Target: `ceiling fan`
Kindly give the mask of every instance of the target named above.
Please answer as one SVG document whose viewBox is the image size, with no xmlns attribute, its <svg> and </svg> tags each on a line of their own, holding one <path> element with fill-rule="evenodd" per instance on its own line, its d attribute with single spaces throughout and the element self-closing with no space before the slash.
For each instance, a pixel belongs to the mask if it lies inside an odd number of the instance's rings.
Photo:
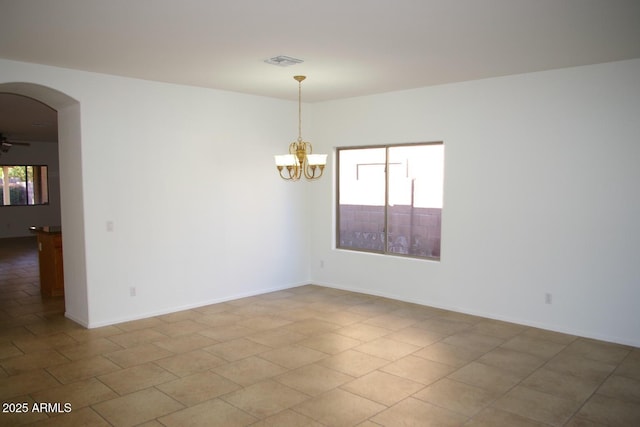
<svg viewBox="0 0 640 427">
<path fill-rule="evenodd" d="M 9 141 L 7 137 L 0 133 L 0 155 L 9 151 L 11 147 L 15 145 L 22 146 L 30 146 L 30 143 L 27 142 Z"/>
</svg>

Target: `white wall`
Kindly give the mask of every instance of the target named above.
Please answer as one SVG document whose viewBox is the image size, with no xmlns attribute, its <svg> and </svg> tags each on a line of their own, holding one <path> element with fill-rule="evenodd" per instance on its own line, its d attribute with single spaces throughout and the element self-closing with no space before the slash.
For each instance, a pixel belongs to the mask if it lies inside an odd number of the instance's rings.
<svg viewBox="0 0 640 427">
<path fill-rule="evenodd" d="M 271 155 L 282 152 L 295 133 L 296 103 L 231 93 L 136 80 L 0 60 L 0 82 L 23 82 L 51 87 L 78 101 L 63 108 L 60 148 L 62 214 L 65 242 L 65 279 L 71 279 L 71 294 L 66 297 L 70 317 L 93 327 L 301 284 L 310 281 L 618 342 L 640 346 L 640 319 L 636 307 L 640 294 L 637 248 L 640 242 L 640 192 L 635 188 L 640 180 L 640 123 L 640 60 L 484 80 L 308 105 L 304 132 L 319 153 L 337 146 L 443 140 L 445 144 L 445 190 L 441 263 L 335 250 L 334 238 L 333 161 L 329 163 L 328 178 L 312 183 L 285 183 L 276 175 Z M 544 305 L 544 293 L 553 294 L 553 305 Z M 106 221 L 114 222 L 114 232 L 107 232 Z M 132 285 L 138 296 L 128 296 Z"/>
<path fill-rule="evenodd" d="M 90 115 L 83 110 L 83 139 L 93 141 L 83 145 L 85 160 L 85 203 L 87 215 L 87 254 L 95 254 L 88 261 L 92 298 L 98 301 L 114 300 L 124 305 L 118 313 L 109 303 L 91 307 L 97 322 L 119 320 L 165 310 L 169 311 L 306 283 L 308 279 L 306 240 L 296 237 L 307 225 L 299 207 L 292 201 L 303 195 L 300 187 L 288 185 L 277 176 L 272 155 L 285 149 L 290 136 L 286 131 L 295 111 L 294 103 L 215 91 L 117 79 L 119 97 L 108 98 L 106 93 L 99 93 L 83 104 L 93 108 Z M 106 232 L 106 221 L 113 221 L 115 232 Z M 136 298 L 129 297 L 130 287 L 136 287 Z"/>
<path fill-rule="evenodd" d="M 86 274 L 86 296 L 78 289 L 65 299 L 79 305 L 70 316 L 81 323 L 93 327 L 308 283 L 308 222 L 304 214 L 305 187 L 281 181 L 273 165 L 273 154 L 285 150 L 295 132 L 297 103 L 212 90 L 165 84 L 0 60 L 0 84 L 16 82 L 43 85 L 61 92 L 79 102 L 61 114 L 74 117 L 61 129 L 60 154 L 65 277 L 70 263 L 73 283 L 81 283 Z M 107 232 L 107 221 L 113 221 L 114 232 Z M 79 142 L 77 146 L 65 140 L 65 135 Z M 130 287 L 135 287 L 137 296 L 130 297 Z M 79 262 L 84 268 L 75 268 Z"/>
<path fill-rule="evenodd" d="M 56 143 L 34 143 L 28 147 L 15 146 L 11 150 L 0 157 L 0 165 L 48 165 L 49 203 L 45 205 L 0 207 L 0 238 L 32 236 L 29 230 L 29 226 L 61 225 L 60 212 L 60 202 L 58 148 Z"/>
<path fill-rule="evenodd" d="M 640 346 L 640 264 L 638 260 L 640 236 L 640 59 L 622 62 L 505 77 L 314 104 L 311 140 L 319 152 L 330 152 L 336 146 L 432 141 L 445 141 L 445 196 L 443 212 L 441 263 L 335 250 L 333 183 L 329 179 L 312 188 L 309 211 L 313 216 L 311 259 L 312 278 L 316 283 L 396 298 L 601 339 Z M 545 305 L 545 293 L 552 293 L 552 305 Z"/>
</svg>

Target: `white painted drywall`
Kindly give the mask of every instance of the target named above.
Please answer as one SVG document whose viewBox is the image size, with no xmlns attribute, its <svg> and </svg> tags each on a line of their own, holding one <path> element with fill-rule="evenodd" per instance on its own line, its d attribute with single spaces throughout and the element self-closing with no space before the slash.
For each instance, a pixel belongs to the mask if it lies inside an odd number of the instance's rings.
<svg viewBox="0 0 640 427">
<path fill-rule="evenodd" d="M 640 345 L 640 266 L 638 253 L 640 238 L 640 59 L 620 62 L 461 83 L 322 103 L 313 105 L 313 140 L 319 151 L 330 152 L 337 146 L 433 141 L 445 141 L 445 189 L 442 230 L 442 258 L 440 262 L 398 258 L 335 249 L 335 197 L 330 179 L 313 188 L 310 211 L 313 215 L 311 259 L 312 279 L 317 283 L 462 311 L 621 343 Z M 552 305 L 545 304 L 545 293 L 552 293 Z"/>
<path fill-rule="evenodd" d="M 60 152 L 63 234 L 66 272 L 69 262 L 72 276 L 80 282 L 86 277 L 86 293 L 76 292 L 70 297 L 80 305 L 67 315 L 83 324 L 94 327 L 307 283 L 309 279 L 308 244 L 308 218 L 304 215 L 307 197 L 303 187 L 282 181 L 277 175 L 272 155 L 285 150 L 297 131 L 297 105 L 293 102 L 205 89 L 165 84 L 0 60 L 0 84 L 18 82 L 52 88 L 78 101 L 67 113 L 78 121 L 71 120 L 61 130 Z M 62 132 L 78 143 L 65 142 Z M 130 287 L 136 287 L 136 297 L 130 296 Z M 107 222 L 112 222 L 114 231 L 108 231 Z"/>
</svg>

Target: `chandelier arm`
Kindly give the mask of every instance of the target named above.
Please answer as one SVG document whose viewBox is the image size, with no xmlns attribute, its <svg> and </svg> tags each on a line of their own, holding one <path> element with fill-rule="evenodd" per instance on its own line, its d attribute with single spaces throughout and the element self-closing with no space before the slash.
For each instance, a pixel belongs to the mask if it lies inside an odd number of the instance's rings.
<svg viewBox="0 0 640 427">
<path fill-rule="evenodd" d="M 285 176 L 282 169 L 279 169 L 279 173 L 281 178 L 285 180 L 292 181 L 297 181 L 300 177 L 298 173 L 299 169 L 295 166 L 286 166 L 287 174 L 289 176 Z"/>
<path fill-rule="evenodd" d="M 311 167 L 308 169 L 312 169 L 309 171 L 310 170 L 305 171 L 305 178 L 308 180 L 314 180 L 320 178 L 320 175 L 321 177 L 322 173 L 316 176 L 316 168 L 318 167 Z"/>
<path fill-rule="evenodd" d="M 305 165 L 304 171 L 304 175 L 307 180 L 311 180 L 316 178 L 314 178 L 315 172 L 315 167 L 307 165 Z"/>
<path fill-rule="evenodd" d="M 305 161 L 305 166 L 303 171 L 304 175 L 307 180 L 314 180 L 318 179 L 323 175 L 324 169 L 324 165 L 308 165 Z M 319 171 L 319 173 L 316 177 L 316 171 Z"/>
<path fill-rule="evenodd" d="M 285 168 L 282 167 L 280 167 L 278 168 L 279 174 L 282 179 L 288 180 L 291 178 L 287 178 L 283 173 L 283 169 Z"/>
</svg>

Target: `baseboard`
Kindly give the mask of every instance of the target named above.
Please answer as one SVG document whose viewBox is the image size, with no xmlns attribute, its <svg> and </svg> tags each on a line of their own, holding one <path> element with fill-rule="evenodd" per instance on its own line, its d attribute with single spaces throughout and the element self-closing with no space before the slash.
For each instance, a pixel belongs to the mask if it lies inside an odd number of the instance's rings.
<svg viewBox="0 0 640 427">
<path fill-rule="evenodd" d="M 64 315 L 65 317 L 82 326 L 86 328 L 89 328 L 88 323 L 85 319 L 81 319 L 76 317 L 68 312 L 65 312 Z"/>
<path fill-rule="evenodd" d="M 95 322 L 90 322 L 85 326 L 83 323 L 77 322 L 90 329 L 114 325 L 121 323 L 138 320 L 192 309 L 239 299 L 298 287 L 309 284 L 306 282 L 302 282 L 271 288 L 263 289 L 253 292 L 242 293 L 198 302 L 199 303 L 189 304 L 173 307 L 169 307 L 162 309 L 124 317 Z"/>
<path fill-rule="evenodd" d="M 317 285 L 342 290 L 370 295 L 377 296 L 420 305 L 447 310 L 459 313 L 482 317 L 489 319 L 502 321 L 524 326 L 537 328 L 554 332 L 618 344 L 640 348 L 640 343 L 620 337 L 600 335 L 577 329 L 559 327 L 555 325 L 529 321 L 525 319 L 518 319 L 484 312 L 465 309 L 460 307 L 441 304 L 431 301 L 408 298 L 403 298 L 397 295 L 346 286 L 327 283 L 316 282 Z"/>
</svg>

